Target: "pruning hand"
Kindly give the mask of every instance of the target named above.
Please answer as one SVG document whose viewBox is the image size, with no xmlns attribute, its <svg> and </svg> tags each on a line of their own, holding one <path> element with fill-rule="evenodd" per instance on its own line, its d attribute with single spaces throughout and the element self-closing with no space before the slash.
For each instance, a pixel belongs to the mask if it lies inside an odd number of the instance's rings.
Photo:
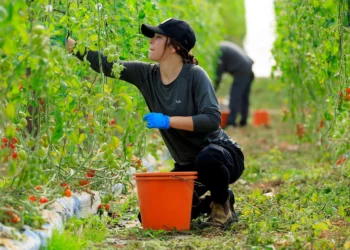
<svg viewBox="0 0 350 250">
<path fill-rule="evenodd" d="M 58 29 L 55 33 L 55 35 L 51 37 L 51 45 L 66 45 L 68 39 L 71 34 L 70 30 L 69 32 L 65 27 L 58 27 Z"/>
<path fill-rule="evenodd" d="M 162 114 L 160 113 L 147 113 L 143 118 L 144 121 L 147 121 L 147 128 L 152 128 L 165 129 L 169 129 L 170 127 L 170 117 Z"/>
</svg>

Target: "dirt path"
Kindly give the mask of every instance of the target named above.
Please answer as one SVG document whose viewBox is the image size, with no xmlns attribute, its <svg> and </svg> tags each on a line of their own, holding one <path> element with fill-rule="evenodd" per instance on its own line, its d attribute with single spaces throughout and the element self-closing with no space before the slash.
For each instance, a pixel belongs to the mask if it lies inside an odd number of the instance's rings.
<svg viewBox="0 0 350 250">
<path fill-rule="evenodd" d="M 129 207 L 121 217 L 120 222 L 110 228 L 110 237 L 96 248 L 153 249 L 343 249 L 350 246 L 350 199 L 349 180 L 342 176 L 342 166 L 335 168 L 330 162 L 326 162 L 325 153 L 320 148 L 306 144 L 299 144 L 294 136 L 295 132 L 292 124 L 282 122 L 282 107 L 269 109 L 271 120 L 269 127 L 227 128 L 227 132 L 234 140 L 239 142 L 245 154 L 246 168 L 242 178 L 231 186 L 236 196 L 236 209 L 240 215 L 240 221 L 225 231 L 209 228 L 203 230 L 193 229 L 187 232 L 165 232 L 142 230 L 137 218 L 137 202 L 135 197 L 129 197 Z M 260 85 L 254 88 L 259 89 Z"/>
</svg>

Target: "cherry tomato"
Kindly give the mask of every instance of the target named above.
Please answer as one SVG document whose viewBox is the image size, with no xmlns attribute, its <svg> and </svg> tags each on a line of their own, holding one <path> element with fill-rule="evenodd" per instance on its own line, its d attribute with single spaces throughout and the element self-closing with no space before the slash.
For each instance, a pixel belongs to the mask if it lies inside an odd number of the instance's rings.
<svg viewBox="0 0 350 250">
<path fill-rule="evenodd" d="M 89 184 L 90 182 L 90 181 L 86 179 L 81 179 L 83 180 L 79 180 L 79 185 L 81 186 L 85 186 Z"/>
<path fill-rule="evenodd" d="M 33 195 L 31 195 L 30 194 L 29 199 L 31 202 L 35 202 L 37 199 L 37 197 Z"/>
<path fill-rule="evenodd" d="M 115 125 L 115 119 L 111 119 L 109 122 L 110 127 L 111 126 Z"/>
<path fill-rule="evenodd" d="M 95 170 L 93 170 L 89 169 L 86 174 L 88 178 L 90 178 L 94 177 L 95 173 Z"/>
<path fill-rule="evenodd" d="M 110 207 L 110 203 L 109 205 L 108 203 L 104 205 L 105 210 L 108 211 L 109 211 Z"/>
<path fill-rule="evenodd" d="M 19 156 L 18 155 L 17 152 L 13 151 L 12 154 L 12 158 L 15 159 Z"/>
<path fill-rule="evenodd" d="M 39 200 L 40 203 L 43 204 L 48 202 L 49 201 L 48 198 L 44 197 L 41 197 Z"/>
<path fill-rule="evenodd" d="M 20 219 L 16 214 L 12 214 L 12 221 L 13 223 L 17 223 L 21 220 Z"/>
<path fill-rule="evenodd" d="M 70 189 L 66 189 L 64 192 L 64 196 L 69 197 L 71 197 L 72 193 Z"/>
</svg>

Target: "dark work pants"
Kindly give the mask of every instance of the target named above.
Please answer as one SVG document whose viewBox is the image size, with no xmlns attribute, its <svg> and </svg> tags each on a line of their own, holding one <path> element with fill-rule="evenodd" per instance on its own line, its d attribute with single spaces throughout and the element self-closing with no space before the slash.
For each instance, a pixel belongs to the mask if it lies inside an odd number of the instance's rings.
<svg viewBox="0 0 350 250">
<path fill-rule="evenodd" d="M 242 175 L 244 168 L 244 156 L 240 149 L 233 145 L 225 147 L 213 144 L 210 144 L 202 150 L 198 155 L 194 164 L 186 165 L 182 165 L 175 163 L 175 167 L 172 171 L 198 171 L 198 179 L 195 181 L 200 184 L 195 184 L 193 199 L 193 205 L 198 204 L 199 200 L 199 197 L 209 190 L 215 203 L 224 204 L 228 197 L 228 188 L 229 184 L 235 182 Z"/>
<path fill-rule="evenodd" d="M 249 111 L 249 97 L 252 83 L 254 79 L 254 73 L 249 74 L 235 75 L 230 94 L 230 104 L 229 102 L 230 113 L 228 119 L 227 124 L 232 125 L 236 125 L 236 119 L 238 114 L 242 115 L 241 116 L 240 125 L 246 125 Z"/>
</svg>

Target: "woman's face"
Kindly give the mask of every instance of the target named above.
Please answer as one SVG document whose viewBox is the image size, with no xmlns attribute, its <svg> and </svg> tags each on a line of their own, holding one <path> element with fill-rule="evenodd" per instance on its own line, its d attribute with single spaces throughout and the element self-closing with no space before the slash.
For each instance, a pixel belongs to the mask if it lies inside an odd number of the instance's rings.
<svg viewBox="0 0 350 250">
<path fill-rule="evenodd" d="M 167 38 L 166 36 L 162 35 L 156 33 L 153 38 L 150 39 L 150 43 L 149 58 L 150 60 L 158 62 L 166 55 L 169 48 L 170 47 L 166 46 Z"/>
</svg>

